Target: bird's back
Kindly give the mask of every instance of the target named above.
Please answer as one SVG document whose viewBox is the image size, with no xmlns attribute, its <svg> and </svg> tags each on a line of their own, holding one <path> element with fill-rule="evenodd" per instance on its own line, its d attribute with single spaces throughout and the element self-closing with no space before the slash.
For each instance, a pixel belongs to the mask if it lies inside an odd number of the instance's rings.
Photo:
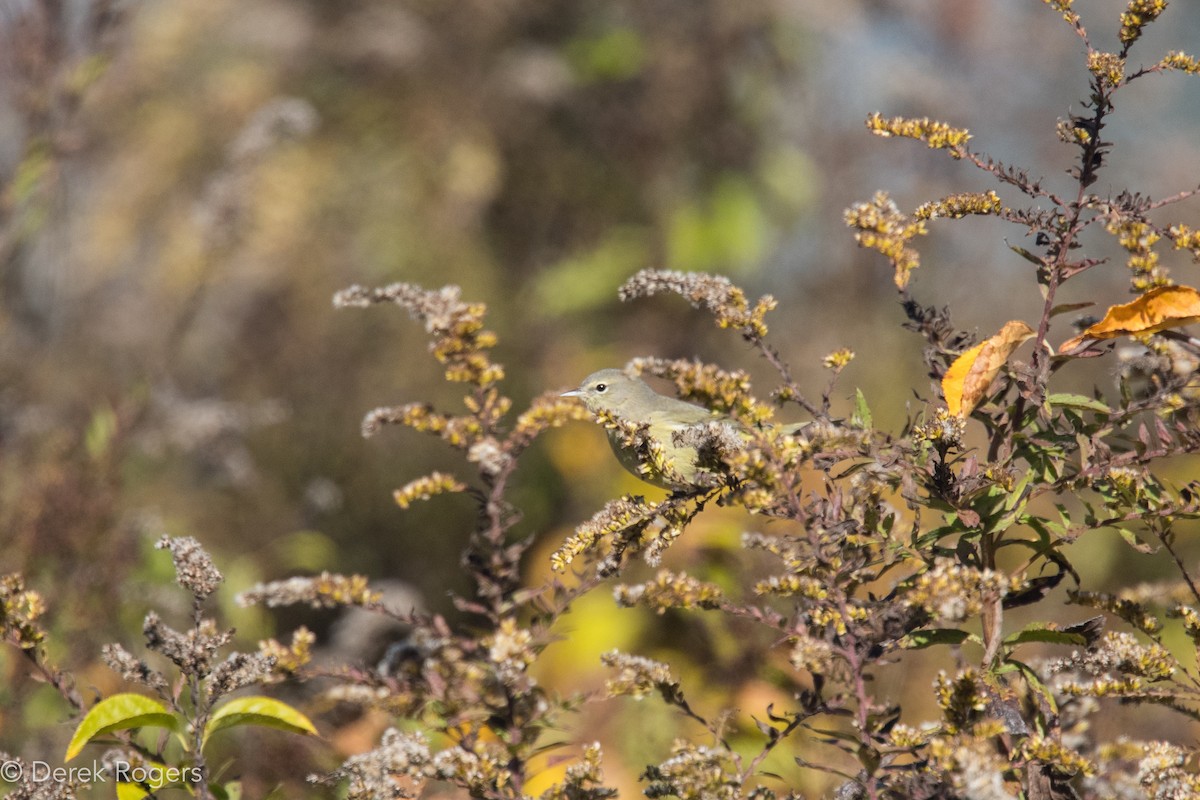
<svg viewBox="0 0 1200 800">
<path fill-rule="evenodd" d="M 681 428 L 719 418 L 717 414 L 709 409 L 679 399 L 660 396 L 645 422 L 649 422 L 653 425 L 668 425 Z"/>
</svg>

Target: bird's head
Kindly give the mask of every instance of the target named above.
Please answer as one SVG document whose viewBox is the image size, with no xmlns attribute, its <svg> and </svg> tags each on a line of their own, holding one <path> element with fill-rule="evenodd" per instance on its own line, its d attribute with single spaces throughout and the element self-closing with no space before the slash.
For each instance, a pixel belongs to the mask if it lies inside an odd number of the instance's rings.
<svg viewBox="0 0 1200 800">
<path fill-rule="evenodd" d="M 618 416 L 627 417 L 636 417 L 635 411 L 654 399 L 655 393 L 643 380 L 631 376 L 618 369 L 605 369 L 593 373 L 585 378 L 577 389 L 563 393 L 563 397 L 578 397 L 591 412 L 606 411 Z"/>
</svg>

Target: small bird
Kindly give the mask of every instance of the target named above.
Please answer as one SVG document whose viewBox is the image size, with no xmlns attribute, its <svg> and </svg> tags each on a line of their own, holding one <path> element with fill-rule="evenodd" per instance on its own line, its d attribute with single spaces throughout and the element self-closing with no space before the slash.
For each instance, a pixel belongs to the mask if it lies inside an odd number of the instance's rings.
<svg viewBox="0 0 1200 800">
<path fill-rule="evenodd" d="M 578 397 L 592 414 L 605 414 L 625 423 L 642 427 L 646 435 L 661 447 L 666 469 L 662 469 L 647 458 L 646 448 L 631 445 L 630 437 L 620 429 L 608 425 L 609 442 L 621 465 L 635 476 L 658 487 L 678 491 L 691 491 L 719 483 L 719 476 L 707 467 L 714 459 L 701 450 L 740 450 L 746 429 L 733 419 L 701 406 L 659 394 L 645 382 L 618 369 L 604 369 L 587 376 L 577 389 L 563 393 L 563 397 Z M 705 423 L 718 423 L 716 428 Z"/>
</svg>

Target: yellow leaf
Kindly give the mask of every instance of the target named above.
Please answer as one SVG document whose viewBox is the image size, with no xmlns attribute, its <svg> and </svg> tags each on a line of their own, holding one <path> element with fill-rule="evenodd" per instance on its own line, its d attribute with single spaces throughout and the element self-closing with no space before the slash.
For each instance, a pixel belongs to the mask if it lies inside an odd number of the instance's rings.
<svg viewBox="0 0 1200 800">
<path fill-rule="evenodd" d="M 1167 286 L 1153 289 L 1130 303 L 1110 307 L 1101 321 L 1089 327 L 1078 336 L 1064 343 L 1060 349 L 1060 353 L 1074 350 L 1087 339 L 1104 339 L 1141 334 L 1147 334 L 1178 327 L 1200 321 L 1200 291 L 1186 286 Z"/>
<path fill-rule="evenodd" d="M 469 720 L 447 729 L 447 734 L 452 741 L 460 745 L 472 739 L 485 743 L 496 743 L 502 741 L 492 728 L 485 723 Z"/>
<path fill-rule="evenodd" d="M 116 731 L 144 727 L 161 727 L 173 730 L 177 728 L 177 720 L 164 705 L 148 697 L 132 693 L 120 693 L 101 700 L 86 714 L 78 726 L 68 746 L 64 760 L 68 761 L 77 756 L 86 744 L 96 737 Z"/>
<path fill-rule="evenodd" d="M 303 735 L 318 735 L 317 731 L 310 720 L 300 712 L 286 703 L 268 697 L 256 696 L 249 696 L 234 699 L 219 707 L 210 718 L 205 728 L 203 739 L 205 744 L 213 733 L 226 728 L 243 725 L 251 725 L 273 728 Z"/>
<path fill-rule="evenodd" d="M 1018 346 L 1036 334 L 1026 323 L 1019 321 L 1011 321 L 1006 323 L 998 333 L 959 356 L 951 366 L 942 379 L 943 393 L 950 413 L 961 416 L 968 416 L 982 400 L 992 382 L 1008 359 Z"/>
<path fill-rule="evenodd" d="M 144 760 L 136 766 L 128 763 L 118 763 L 111 774 L 116 778 L 116 792 L 117 800 L 142 800 L 169 785 L 182 783 L 182 775 L 188 774 L 182 768 L 169 766 L 153 760 Z"/>
<path fill-rule="evenodd" d="M 141 800 L 150 796 L 148 792 L 137 784 L 129 783 L 116 783 L 116 794 L 117 800 Z"/>
<path fill-rule="evenodd" d="M 550 750 L 534 754 L 527 764 L 529 776 L 522 789 L 525 794 L 536 798 L 567 778 L 567 770 L 575 762 L 566 754 Z"/>
</svg>

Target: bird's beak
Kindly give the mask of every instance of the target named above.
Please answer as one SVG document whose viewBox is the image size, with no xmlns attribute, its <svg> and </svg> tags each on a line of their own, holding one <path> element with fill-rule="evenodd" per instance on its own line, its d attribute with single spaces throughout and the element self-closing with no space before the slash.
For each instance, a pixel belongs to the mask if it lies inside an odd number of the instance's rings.
<svg viewBox="0 0 1200 800">
<path fill-rule="evenodd" d="M 559 397 L 579 397 L 582 393 L 577 389 L 562 393 Z"/>
</svg>

